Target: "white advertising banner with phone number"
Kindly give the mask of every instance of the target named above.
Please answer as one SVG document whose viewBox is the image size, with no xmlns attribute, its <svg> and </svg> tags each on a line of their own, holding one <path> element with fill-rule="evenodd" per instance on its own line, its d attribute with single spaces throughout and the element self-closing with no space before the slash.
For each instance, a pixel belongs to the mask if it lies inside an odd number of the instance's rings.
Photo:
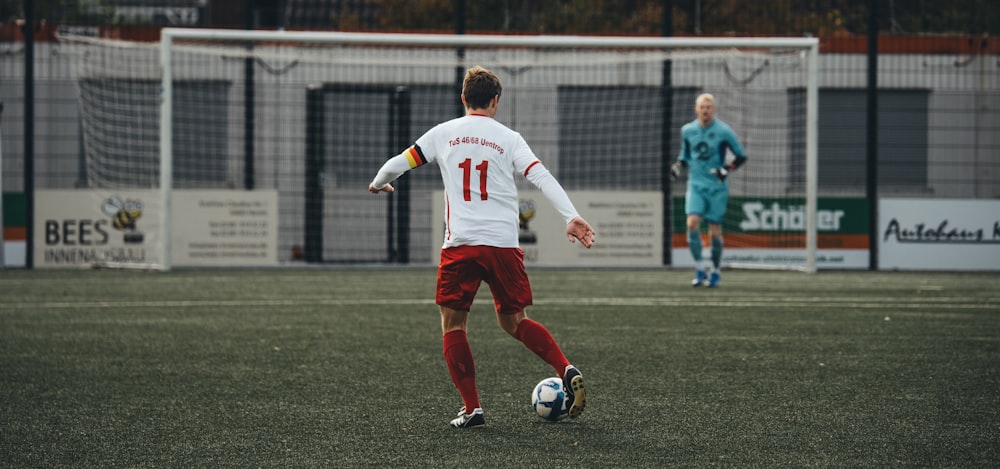
<svg viewBox="0 0 1000 469">
<path fill-rule="evenodd" d="M 567 191 L 576 208 L 593 227 L 597 234 L 595 243 L 591 249 L 585 249 L 578 243 L 571 243 L 566 239 L 566 223 L 540 191 L 528 190 L 519 192 L 521 226 L 520 233 L 520 247 L 525 251 L 525 264 L 539 266 L 618 267 L 662 266 L 663 208 L 660 192 L 598 191 Z M 432 215 L 436 229 L 432 237 L 432 261 L 437 265 L 443 237 L 443 191 L 434 191 Z"/>
<path fill-rule="evenodd" d="M 122 264 L 153 265 L 161 263 L 162 244 L 160 214 L 162 210 L 159 192 L 154 190 L 120 190 L 82 189 L 78 190 L 41 190 L 35 192 L 34 244 L 34 267 L 39 268 L 61 268 L 76 266 Z M 172 264 L 178 266 L 261 266 L 277 264 L 277 191 L 191 190 L 175 190 L 172 195 Z"/>
</svg>

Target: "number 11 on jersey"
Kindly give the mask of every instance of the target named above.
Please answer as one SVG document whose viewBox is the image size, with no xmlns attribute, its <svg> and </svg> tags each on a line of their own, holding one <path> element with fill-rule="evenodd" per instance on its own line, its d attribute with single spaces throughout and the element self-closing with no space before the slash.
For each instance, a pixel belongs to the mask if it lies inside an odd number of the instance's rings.
<svg viewBox="0 0 1000 469">
<path fill-rule="evenodd" d="M 463 170 L 463 195 L 465 201 L 472 201 L 471 190 L 472 171 L 473 167 L 471 159 L 467 158 L 457 165 Z M 480 200 L 488 200 L 488 195 L 486 186 L 487 180 L 488 160 L 484 160 L 473 168 L 479 173 L 479 184 Z"/>
</svg>

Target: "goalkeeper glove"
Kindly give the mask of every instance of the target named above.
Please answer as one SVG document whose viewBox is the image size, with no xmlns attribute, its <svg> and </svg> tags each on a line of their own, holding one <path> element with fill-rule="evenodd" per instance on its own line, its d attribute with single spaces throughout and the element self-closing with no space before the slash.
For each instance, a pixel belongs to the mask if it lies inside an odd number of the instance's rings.
<svg viewBox="0 0 1000 469">
<path fill-rule="evenodd" d="M 675 180 L 681 176 L 682 170 L 686 164 L 682 161 L 677 161 L 671 165 L 670 170 L 670 175 L 672 180 Z"/>
<path fill-rule="evenodd" d="M 710 174 L 711 173 L 717 176 L 720 182 L 724 182 L 729 174 L 729 170 L 723 166 L 719 168 L 714 168 L 710 170 Z"/>
</svg>

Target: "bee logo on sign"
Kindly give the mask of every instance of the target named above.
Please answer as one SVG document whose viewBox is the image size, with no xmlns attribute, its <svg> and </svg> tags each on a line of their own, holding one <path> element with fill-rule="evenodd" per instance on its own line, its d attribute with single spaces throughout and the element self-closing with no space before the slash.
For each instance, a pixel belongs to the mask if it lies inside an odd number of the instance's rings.
<svg viewBox="0 0 1000 469">
<path fill-rule="evenodd" d="M 138 199 L 129 199 L 123 200 L 119 195 L 113 195 L 103 202 L 101 208 L 103 213 L 111 218 L 112 226 L 117 230 L 123 232 L 123 239 L 126 244 L 142 243 L 144 238 L 144 233 L 138 230 L 136 222 L 141 217 L 143 206 L 142 201 Z"/>
<path fill-rule="evenodd" d="M 529 221 L 535 217 L 536 211 L 535 201 L 529 199 L 523 199 L 519 201 L 519 242 L 525 244 L 533 244 L 537 243 L 537 234 L 529 229 Z"/>
</svg>

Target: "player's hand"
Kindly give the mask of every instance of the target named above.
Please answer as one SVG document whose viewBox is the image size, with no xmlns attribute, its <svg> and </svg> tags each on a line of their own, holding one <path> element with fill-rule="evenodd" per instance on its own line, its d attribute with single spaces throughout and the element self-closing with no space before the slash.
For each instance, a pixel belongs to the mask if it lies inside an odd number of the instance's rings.
<svg viewBox="0 0 1000 469">
<path fill-rule="evenodd" d="M 681 161 L 677 161 L 671 165 L 670 170 L 670 174 L 671 180 L 675 180 L 681 177 L 682 171 L 685 164 Z"/>
<path fill-rule="evenodd" d="M 575 243 L 578 239 L 583 246 L 589 249 L 595 241 L 594 242 L 595 233 L 591 226 L 582 218 L 578 216 L 571 220 L 567 227 L 567 237 L 570 242 Z"/>
<path fill-rule="evenodd" d="M 380 188 L 376 188 L 373 184 L 370 184 L 368 190 L 373 194 L 377 194 L 380 192 L 385 192 L 390 193 L 394 192 L 394 187 L 390 184 L 386 184 Z"/>
<path fill-rule="evenodd" d="M 710 170 L 710 174 L 711 173 L 717 176 L 720 182 L 724 182 L 729 174 L 729 170 L 723 166 L 719 168 L 714 168 Z"/>
</svg>

